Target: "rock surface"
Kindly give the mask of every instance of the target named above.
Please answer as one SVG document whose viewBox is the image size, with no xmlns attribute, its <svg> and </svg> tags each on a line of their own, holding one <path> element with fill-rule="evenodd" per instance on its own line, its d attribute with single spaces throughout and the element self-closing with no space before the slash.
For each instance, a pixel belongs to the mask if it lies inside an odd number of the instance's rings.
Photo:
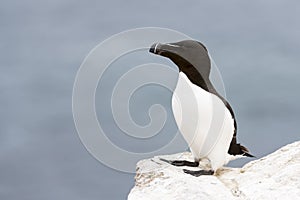
<svg viewBox="0 0 300 200">
<path fill-rule="evenodd" d="M 204 176 L 196 177 L 186 174 L 182 170 L 183 168 L 192 170 L 196 170 L 188 167 L 175 167 L 159 159 L 176 160 L 183 159 L 192 161 L 192 157 L 190 153 L 186 152 L 178 154 L 161 156 L 157 156 L 153 158 L 140 161 L 137 165 L 135 186 L 131 191 L 128 197 L 129 200 L 135 200 L 178 199 L 183 199 L 187 200 L 196 199 L 273 199 L 291 199 L 295 200 L 300 198 L 300 141 L 288 145 L 267 156 L 257 160 L 250 162 L 241 168 L 223 168 L 219 170 L 215 176 Z"/>
</svg>

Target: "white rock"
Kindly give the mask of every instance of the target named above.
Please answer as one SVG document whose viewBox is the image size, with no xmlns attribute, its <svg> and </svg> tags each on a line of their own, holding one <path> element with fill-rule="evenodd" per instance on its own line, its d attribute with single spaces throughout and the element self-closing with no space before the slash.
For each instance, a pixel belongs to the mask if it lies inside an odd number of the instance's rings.
<svg viewBox="0 0 300 200">
<path fill-rule="evenodd" d="M 151 159 L 143 160 L 137 163 L 136 181 L 135 186 L 128 195 L 129 200 L 142 200 L 170 199 L 175 200 L 183 199 L 188 200 L 197 199 L 245 199 L 249 200 L 253 199 L 276 199 L 280 200 L 285 199 L 300 199 L 300 141 L 288 145 L 265 157 L 248 163 L 243 168 L 223 168 L 219 170 L 215 176 L 204 176 L 196 177 L 186 174 L 182 170 L 183 168 L 193 170 L 196 168 L 180 167 L 173 166 L 160 160 L 160 158 L 171 160 L 193 160 L 191 154 L 187 152 L 171 155 L 157 156 Z"/>
</svg>

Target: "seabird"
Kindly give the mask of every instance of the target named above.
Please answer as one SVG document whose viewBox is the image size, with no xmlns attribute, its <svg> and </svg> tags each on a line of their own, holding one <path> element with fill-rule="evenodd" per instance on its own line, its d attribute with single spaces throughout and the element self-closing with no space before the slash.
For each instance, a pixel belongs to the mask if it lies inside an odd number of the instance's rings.
<svg viewBox="0 0 300 200">
<path fill-rule="evenodd" d="M 183 166 L 198 167 L 201 159 L 209 159 L 211 168 L 208 170 L 201 170 L 195 171 L 184 169 L 184 172 L 195 176 L 206 175 L 212 175 L 220 168 L 231 160 L 244 156 L 253 157 L 246 148 L 237 142 L 237 125 L 235 116 L 232 108 L 226 99 L 217 92 L 209 78 L 211 67 L 211 60 L 206 47 L 200 42 L 192 40 L 186 40 L 178 42 L 162 44 L 157 42 L 150 47 L 150 52 L 168 58 L 176 64 L 179 70 L 179 74 L 177 84 L 172 97 L 172 108 L 175 120 L 181 133 L 188 144 L 194 158 L 194 162 L 179 160 L 167 161 L 176 166 Z"/>
</svg>

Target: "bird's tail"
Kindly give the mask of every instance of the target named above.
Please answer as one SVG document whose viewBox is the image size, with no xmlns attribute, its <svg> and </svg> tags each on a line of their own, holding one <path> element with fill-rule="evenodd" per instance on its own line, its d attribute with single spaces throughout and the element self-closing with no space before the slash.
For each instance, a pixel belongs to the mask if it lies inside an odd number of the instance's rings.
<svg viewBox="0 0 300 200">
<path fill-rule="evenodd" d="M 256 157 L 250 154 L 248 149 L 245 147 L 239 144 L 238 144 L 240 148 L 241 153 L 243 156 L 252 157 Z"/>
</svg>

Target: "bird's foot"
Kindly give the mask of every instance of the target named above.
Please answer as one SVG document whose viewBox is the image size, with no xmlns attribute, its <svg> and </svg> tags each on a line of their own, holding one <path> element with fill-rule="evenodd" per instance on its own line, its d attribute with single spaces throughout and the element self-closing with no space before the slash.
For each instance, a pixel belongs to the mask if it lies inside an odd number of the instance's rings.
<svg viewBox="0 0 300 200">
<path fill-rule="evenodd" d="M 214 171 L 212 170 L 201 170 L 195 171 L 184 169 L 183 170 L 184 172 L 193 176 L 200 177 L 198 176 L 205 175 L 213 175 L 214 173 Z"/>
<path fill-rule="evenodd" d="M 193 167 L 197 167 L 199 166 L 199 162 L 193 161 L 195 162 L 192 162 L 184 160 L 175 160 L 171 161 L 173 160 L 168 160 L 160 158 L 160 160 L 168 163 L 175 166 L 186 166 Z"/>
</svg>

